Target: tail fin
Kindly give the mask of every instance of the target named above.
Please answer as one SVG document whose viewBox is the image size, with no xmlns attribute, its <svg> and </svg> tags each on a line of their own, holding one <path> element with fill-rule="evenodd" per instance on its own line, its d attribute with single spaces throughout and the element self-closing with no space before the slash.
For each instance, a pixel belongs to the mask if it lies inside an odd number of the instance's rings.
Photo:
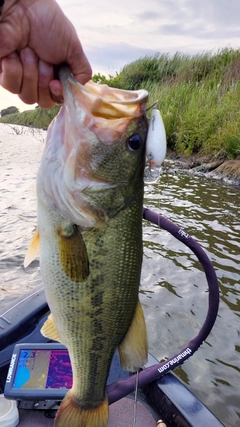
<svg viewBox="0 0 240 427">
<path fill-rule="evenodd" d="M 108 401 L 106 396 L 105 400 L 98 406 L 87 409 L 82 408 L 79 402 L 74 396 L 74 395 L 71 389 L 67 394 L 62 402 L 55 418 L 54 427 L 106 427 L 108 420 Z"/>
</svg>

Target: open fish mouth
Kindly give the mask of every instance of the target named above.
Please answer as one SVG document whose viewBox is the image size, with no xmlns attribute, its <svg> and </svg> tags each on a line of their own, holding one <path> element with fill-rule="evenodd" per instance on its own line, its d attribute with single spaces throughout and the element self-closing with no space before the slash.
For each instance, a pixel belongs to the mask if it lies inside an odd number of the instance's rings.
<svg viewBox="0 0 240 427">
<path fill-rule="evenodd" d="M 47 140 L 37 180 L 42 182 L 40 186 L 44 191 L 44 196 L 49 204 L 75 223 L 84 227 L 90 227 L 103 218 L 108 219 L 108 215 L 101 207 L 99 217 L 96 209 L 89 209 L 90 203 L 90 195 L 108 192 L 113 199 L 113 193 L 121 181 L 123 187 L 128 181 L 130 177 L 125 178 L 124 164 L 121 166 L 122 173 L 111 171 L 110 168 L 120 168 L 115 160 L 122 155 L 121 150 L 126 150 L 123 141 L 127 134 L 131 135 L 131 128 L 136 129 L 144 116 L 148 94 L 147 90 L 130 91 L 112 88 L 89 81 L 85 86 L 75 81 L 68 67 L 64 66 L 60 69 L 59 74 L 63 87 L 64 103 L 59 113 L 48 128 Z M 123 205 L 124 199 L 119 196 L 119 209 Z M 125 153 L 126 163 L 128 168 L 127 152 Z M 144 118 L 142 127 L 147 126 Z"/>
<path fill-rule="evenodd" d="M 70 115 L 78 114 L 78 122 L 82 127 L 93 131 L 102 143 L 107 144 L 113 144 L 124 133 L 131 119 L 136 118 L 143 114 L 145 109 L 148 96 L 148 92 L 144 89 L 133 91 L 112 88 L 106 85 L 101 85 L 90 81 L 84 86 L 75 81 L 68 67 L 62 67 L 59 73 L 60 79 L 63 86 L 64 96 L 64 102 L 68 109 L 71 109 Z"/>
</svg>

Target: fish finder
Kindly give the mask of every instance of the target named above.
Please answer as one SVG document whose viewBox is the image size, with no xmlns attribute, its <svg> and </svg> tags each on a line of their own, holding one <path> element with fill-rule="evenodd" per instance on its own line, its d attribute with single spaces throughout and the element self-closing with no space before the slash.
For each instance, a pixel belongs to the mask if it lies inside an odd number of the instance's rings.
<svg viewBox="0 0 240 427">
<path fill-rule="evenodd" d="M 72 386 L 72 370 L 68 350 L 62 344 L 54 343 L 47 343 L 43 344 L 17 344 L 14 349 L 11 360 L 5 385 L 4 394 L 6 398 L 21 400 L 62 400 L 65 396 L 67 392 Z"/>
</svg>

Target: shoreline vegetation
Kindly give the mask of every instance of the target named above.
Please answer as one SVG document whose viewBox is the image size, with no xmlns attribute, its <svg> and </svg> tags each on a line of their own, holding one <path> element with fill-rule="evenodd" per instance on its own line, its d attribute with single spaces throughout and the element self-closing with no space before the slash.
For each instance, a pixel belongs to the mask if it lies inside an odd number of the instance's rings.
<svg viewBox="0 0 240 427">
<path fill-rule="evenodd" d="M 120 73 L 107 77 L 98 73 L 93 76 L 94 81 L 114 87 L 135 90 L 143 88 L 149 91 L 149 106 L 158 100 L 158 104 L 166 129 L 168 152 L 168 162 L 167 168 L 172 167 L 190 169 L 194 172 L 203 173 L 207 172 L 210 176 L 216 174 L 221 177 L 232 180 L 234 184 L 240 185 L 240 50 L 225 48 L 213 54 L 208 52 L 195 55 L 190 55 L 179 53 L 173 55 L 157 53 L 153 56 L 146 56 L 124 66 Z M 0 118 L 0 123 L 14 124 L 36 128 L 46 129 L 59 110 L 59 106 L 55 105 L 51 110 L 45 110 L 39 107 L 22 113 L 8 114 Z"/>
</svg>

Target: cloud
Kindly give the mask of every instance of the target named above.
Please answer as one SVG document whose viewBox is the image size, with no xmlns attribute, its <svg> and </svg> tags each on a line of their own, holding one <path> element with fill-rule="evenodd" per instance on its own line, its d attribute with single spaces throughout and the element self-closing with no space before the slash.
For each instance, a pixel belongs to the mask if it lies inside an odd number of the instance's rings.
<svg viewBox="0 0 240 427">
<path fill-rule="evenodd" d="M 204 0 L 200 0 L 202 2 L 194 3 L 190 0 L 186 0 L 185 2 L 188 8 L 192 10 L 192 14 L 193 18 L 203 18 L 206 24 L 210 23 L 214 25 L 218 28 L 222 27 L 226 28 L 230 28 L 233 26 L 239 27 L 240 6 L 240 2 L 237 0 L 230 0 L 232 1 L 224 0 L 210 0 L 212 1 Z"/>
<path fill-rule="evenodd" d="M 113 74 L 123 68 L 127 64 L 147 55 L 151 56 L 155 54 L 157 50 L 143 48 L 125 43 L 119 43 L 113 44 L 109 43 L 104 45 L 100 48 L 92 46 L 85 49 L 86 54 L 90 61 L 90 63 L 94 64 L 93 71 L 95 73 L 100 72 L 108 74 Z"/>
<path fill-rule="evenodd" d="M 152 10 L 146 10 L 141 13 L 137 14 L 136 13 L 135 19 L 139 21 L 141 23 L 149 21 L 155 21 L 159 22 L 161 18 L 161 14 L 160 13 L 156 13 L 156 11 Z"/>
</svg>

